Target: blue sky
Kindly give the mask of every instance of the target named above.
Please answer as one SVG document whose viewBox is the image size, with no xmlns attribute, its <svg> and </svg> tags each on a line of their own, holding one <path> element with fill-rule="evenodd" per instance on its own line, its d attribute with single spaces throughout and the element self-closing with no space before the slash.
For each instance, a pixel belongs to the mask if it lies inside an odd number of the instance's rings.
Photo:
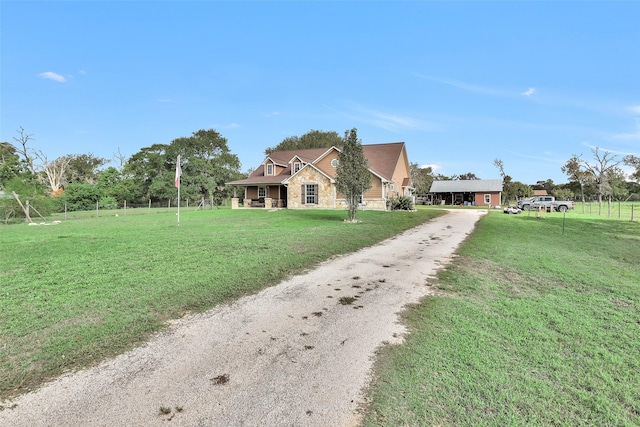
<svg viewBox="0 0 640 427">
<path fill-rule="evenodd" d="M 539 180 L 567 181 L 559 168 L 574 153 L 589 158 L 592 146 L 620 154 L 640 154 L 640 1 L 554 2 L 430 2 L 352 2 L 84 1 L 1 1 L 0 6 L 0 141 L 12 141 L 20 125 L 35 138 L 32 147 L 43 151 L 50 160 L 66 154 L 90 153 L 111 159 L 119 151 L 128 157 L 149 146 L 213 127 L 228 139 L 229 149 L 240 157 L 243 172 L 262 163 L 265 148 L 313 129 L 343 132 L 355 127 L 364 144 L 405 141 L 410 162 L 434 166 L 437 172 L 448 175 L 472 172 L 484 179 L 500 178 L 493 159 L 500 158 L 512 179 L 532 184 Z"/>
</svg>

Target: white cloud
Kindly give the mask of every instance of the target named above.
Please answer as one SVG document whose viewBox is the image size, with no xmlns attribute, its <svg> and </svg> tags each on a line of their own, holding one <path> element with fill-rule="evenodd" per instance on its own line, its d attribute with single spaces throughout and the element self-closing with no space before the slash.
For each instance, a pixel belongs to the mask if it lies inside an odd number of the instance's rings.
<svg viewBox="0 0 640 427">
<path fill-rule="evenodd" d="M 274 112 L 268 113 L 264 116 L 267 117 L 277 116 L 280 115 L 280 112 L 276 111 Z"/>
<path fill-rule="evenodd" d="M 429 80 L 444 84 L 469 92 L 489 95 L 498 96 L 513 96 L 513 93 L 510 94 L 509 92 L 499 89 L 490 87 L 477 85 L 459 81 L 449 79 L 445 79 L 428 76 L 415 73 L 414 75 L 420 78 Z"/>
<path fill-rule="evenodd" d="M 628 107 L 628 111 L 635 115 L 640 115 L 640 105 L 636 105 Z"/>
<path fill-rule="evenodd" d="M 533 87 L 529 87 L 525 92 L 521 93 L 521 95 L 529 97 L 529 96 L 533 95 L 536 91 L 537 90 Z"/>
<path fill-rule="evenodd" d="M 67 81 L 65 77 L 59 74 L 49 71 L 41 73 L 37 76 L 47 79 L 53 80 L 58 82 L 63 83 Z"/>
<path fill-rule="evenodd" d="M 633 132 L 615 134 L 613 135 L 613 139 L 625 141 L 640 141 L 640 126 L 637 126 L 637 129 Z"/>
<path fill-rule="evenodd" d="M 241 127 L 241 125 L 237 123 L 233 122 L 235 123 L 231 123 L 225 126 L 225 128 L 229 129 L 233 129 Z"/>
<path fill-rule="evenodd" d="M 397 131 L 402 129 L 434 131 L 440 129 L 441 125 L 427 122 L 412 117 L 372 110 L 352 102 L 351 107 L 362 115 L 355 117 L 356 119 L 382 129 L 390 131 Z"/>
</svg>

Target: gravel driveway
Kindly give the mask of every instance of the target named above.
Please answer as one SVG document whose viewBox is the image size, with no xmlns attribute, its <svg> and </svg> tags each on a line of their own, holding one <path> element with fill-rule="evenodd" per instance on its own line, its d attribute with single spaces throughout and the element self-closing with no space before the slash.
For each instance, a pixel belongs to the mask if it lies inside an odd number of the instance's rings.
<svg viewBox="0 0 640 427">
<path fill-rule="evenodd" d="M 430 281 L 471 231 L 484 210 L 451 210 L 447 214 L 372 247 L 327 261 L 316 268 L 256 294 L 200 314 L 178 320 L 141 347 L 92 368 L 62 377 L 33 392 L 4 403 L 0 418 L 1 426 L 290 426 L 354 426 L 360 421 L 358 410 L 364 403 L 362 392 L 368 384 L 376 350 L 382 345 L 401 342 L 405 329 L 399 321 L 399 314 L 406 304 L 413 303 L 430 293 Z"/>
</svg>

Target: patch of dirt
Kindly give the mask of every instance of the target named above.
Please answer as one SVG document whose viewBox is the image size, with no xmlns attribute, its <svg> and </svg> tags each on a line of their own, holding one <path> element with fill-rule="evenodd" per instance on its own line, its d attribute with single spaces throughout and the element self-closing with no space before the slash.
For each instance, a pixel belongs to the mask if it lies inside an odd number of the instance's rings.
<svg viewBox="0 0 640 427">
<path fill-rule="evenodd" d="M 296 276 L 262 292 L 198 315 L 189 315 L 170 323 L 169 329 L 138 348 L 92 368 L 61 377 L 38 390 L 0 404 L 0 426 L 159 426 L 163 425 L 198 426 L 292 425 L 299 426 L 355 426 L 361 421 L 358 410 L 365 402 L 362 392 L 369 382 L 376 350 L 383 345 L 401 343 L 406 330 L 399 317 L 404 307 L 431 293 L 433 288 L 424 284 L 452 259 L 453 252 L 472 230 L 484 210 L 452 210 L 447 214 L 372 247 L 344 256 L 335 257 L 303 275 Z M 341 295 L 335 283 L 353 280 L 376 285 L 360 292 L 349 310 L 340 301 Z"/>
</svg>

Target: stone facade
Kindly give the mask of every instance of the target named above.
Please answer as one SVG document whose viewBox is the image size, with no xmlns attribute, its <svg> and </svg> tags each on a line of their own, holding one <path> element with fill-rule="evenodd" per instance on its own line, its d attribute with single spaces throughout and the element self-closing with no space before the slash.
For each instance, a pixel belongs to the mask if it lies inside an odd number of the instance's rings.
<svg viewBox="0 0 640 427">
<path fill-rule="evenodd" d="M 308 167 L 303 169 L 288 182 L 288 195 L 287 208 L 309 208 L 332 209 L 336 208 L 334 186 L 328 177 L 312 167 Z M 302 203 L 302 185 L 307 184 L 314 184 L 318 185 L 317 203 L 313 205 Z"/>
</svg>

